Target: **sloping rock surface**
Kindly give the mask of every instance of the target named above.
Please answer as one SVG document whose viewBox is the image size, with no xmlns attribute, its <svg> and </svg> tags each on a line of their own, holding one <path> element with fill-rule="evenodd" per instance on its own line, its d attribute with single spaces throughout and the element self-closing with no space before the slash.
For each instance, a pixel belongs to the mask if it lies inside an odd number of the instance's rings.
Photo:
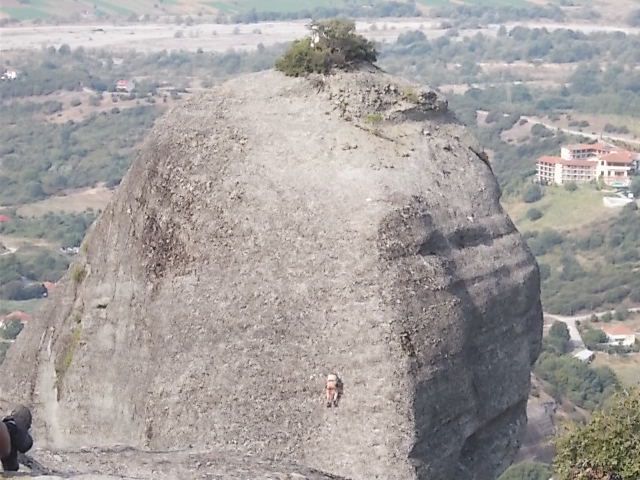
<svg viewBox="0 0 640 480">
<path fill-rule="evenodd" d="M 123 446 L 113 446 L 108 448 L 83 448 L 76 450 L 64 450 L 53 452 L 38 449 L 21 458 L 26 467 L 17 473 L 0 473 L 0 479 L 20 478 L 46 480 L 113 480 L 117 479 L 132 480 L 170 480 L 181 479 L 200 480 L 346 480 L 342 478 L 285 462 L 266 461 L 249 456 L 239 456 L 199 451 L 193 448 L 161 451 L 145 451 Z"/>
<path fill-rule="evenodd" d="M 0 390 L 5 398 L 34 405 L 39 446 L 57 449 L 124 444 L 153 450 L 182 448 L 188 444 L 223 455 L 281 459 L 353 479 L 492 479 L 509 464 L 524 429 L 530 369 L 539 352 L 542 329 L 538 271 L 532 255 L 499 204 L 499 190 L 480 146 L 450 115 L 440 96 L 374 70 L 294 80 L 273 71 L 237 78 L 173 110 L 158 122 L 114 200 L 93 228 L 50 307 L 26 327 L 1 370 Z M 322 400 L 325 374 L 336 370 L 345 382 L 340 407 L 327 409 Z"/>
</svg>

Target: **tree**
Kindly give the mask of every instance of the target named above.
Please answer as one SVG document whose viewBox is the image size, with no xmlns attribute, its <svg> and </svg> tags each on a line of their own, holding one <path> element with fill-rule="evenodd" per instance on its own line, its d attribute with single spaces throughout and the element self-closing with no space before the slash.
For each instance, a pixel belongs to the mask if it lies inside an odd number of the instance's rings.
<svg viewBox="0 0 640 480">
<path fill-rule="evenodd" d="M 536 208 L 532 208 L 527 211 L 526 216 L 529 220 L 534 221 L 538 220 L 538 219 L 542 218 L 543 214 L 542 211 Z"/>
<path fill-rule="evenodd" d="M 566 341 L 570 341 L 570 334 L 567 325 L 563 322 L 558 321 L 554 321 L 549 331 L 549 336 L 558 338 L 563 339 Z"/>
<path fill-rule="evenodd" d="M 602 330 L 596 329 L 588 329 L 583 331 L 581 335 L 584 342 L 586 346 L 592 349 L 599 344 L 606 343 L 607 341 L 607 336 Z"/>
<path fill-rule="evenodd" d="M 16 338 L 23 329 L 23 323 L 16 319 L 14 319 L 7 322 L 4 326 L 0 327 L 0 338 L 11 340 Z"/>
<path fill-rule="evenodd" d="M 554 321 L 549 331 L 545 344 L 545 349 L 559 354 L 563 354 L 569 351 L 570 347 L 570 334 L 567 326 L 564 322 Z"/>
<path fill-rule="evenodd" d="M 639 198 L 640 196 L 640 176 L 636 177 L 635 177 L 631 184 L 630 188 L 631 194 L 632 192 L 635 198 Z"/>
<path fill-rule="evenodd" d="M 554 468 L 558 480 L 580 480 L 631 479 L 640 478 L 640 443 L 637 438 L 640 427 L 640 393 L 637 389 L 627 393 L 620 393 L 614 396 L 610 408 L 595 413 L 587 425 L 575 428 L 557 441 Z"/>
<path fill-rule="evenodd" d="M 564 187 L 566 191 L 573 192 L 577 190 L 578 188 L 577 184 L 574 182 L 566 182 L 568 183 L 564 184 Z"/>
<path fill-rule="evenodd" d="M 619 384 L 615 374 L 609 367 L 598 367 L 594 368 L 568 355 L 558 355 L 547 350 L 540 355 L 535 367 L 535 373 L 543 380 L 549 383 L 553 388 L 555 397 L 559 400 L 564 396 L 578 406 L 592 411 L 601 406 L 616 390 Z"/>
<path fill-rule="evenodd" d="M 312 36 L 294 42 L 287 52 L 276 62 L 276 68 L 289 76 L 299 76 L 314 72 L 328 74 L 335 68 L 347 70 L 361 63 L 374 63 L 377 58 L 377 52 L 372 42 L 355 33 L 355 23 L 352 21 L 337 19 L 321 21 L 311 23 Z"/>
<path fill-rule="evenodd" d="M 533 203 L 541 199 L 543 195 L 542 189 L 538 184 L 533 184 L 528 186 L 524 192 L 522 197 L 524 202 L 529 203 Z"/>
<path fill-rule="evenodd" d="M 616 320 L 621 321 L 625 320 L 628 316 L 629 312 L 627 308 L 623 306 L 618 306 L 615 310 L 614 316 Z"/>
</svg>

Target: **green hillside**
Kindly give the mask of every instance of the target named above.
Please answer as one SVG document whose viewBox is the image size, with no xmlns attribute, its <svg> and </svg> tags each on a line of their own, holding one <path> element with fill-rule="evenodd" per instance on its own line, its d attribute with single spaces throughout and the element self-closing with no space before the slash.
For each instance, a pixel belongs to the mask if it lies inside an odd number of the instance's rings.
<svg viewBox="0 0 640 480">
<path fill-rule="evenodd" d="M 128 17 L 134 15 L 192 15 L 221 13 L 226 14 L 242 14 L 254 10 L 258 12 L 275 12 L 284 14 L 306 10 L 312 11 L 318 8 L 357 6 L 364 6 L 374 3 L 386 3 L 382 2 L 337 0 L 273 0 L 267 1 L 255 0 L 71 0 L 4 0 L 0 5 L 0 16 L 21 20 L 44 19 L 54 17 L 70 18 L 75 17 Z M 434 0 L 437 4 L 441 1 Z M 404 0 L 396 3 L 404 3 Z"/>
<path fill-rule="evenodd" d="M 19 20 L 28 20 L 60 18 L 70 20 L 104 18 L 126 18 L 144 15 L 156 16 L 177 15 L 241 15 L 241 20 L 252 20 L 246 15 L 254 12 L 258 14 L 272 13 L 283 18 L 298 16 L 303 13 L 325 14 L 330 15 L 339 13 L 354 16 L 409 16 L 429 7 L 438 7 L 463 3 L 478 6 L 519 6 L 529 3 L 525 0 L 467 0 L 463 2 L 447 0 L 264 0 L 3 0 L 0 4 L 0 18 Z"/>
</svg>

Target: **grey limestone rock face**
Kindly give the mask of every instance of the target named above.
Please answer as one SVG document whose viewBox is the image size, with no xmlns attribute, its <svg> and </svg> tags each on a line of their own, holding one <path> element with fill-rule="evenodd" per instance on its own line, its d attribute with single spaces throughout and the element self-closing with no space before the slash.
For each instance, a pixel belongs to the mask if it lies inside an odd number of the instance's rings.
<svg viewBox="0 0 640 480">
<path fill-rule="evenodd" d="M 539 353 L 542 325 L 537 264 L 499 203 L 499 188 L 479 145 L 448 111 L 446 103 L 438 94 L 375 71 L 365 71 L 294 80 L 272 71 L 237 78 L 172 110 L 155 126 L 113 201 L 91 230 L 76 261 L 49 306 L 24 331 L 2 367 L 0 387 L 4 397 L 33 404 L 39 444 L 53 449 L 120 444 L 155 450 L 193 445 L 225 454 L 280 459 L 355 480 L 375 479 L 482 480 L 496 478 L 514 456 L 525 425 L 531 366 Z M 323 401 L 324 377 L 337 371 L 345 384 L 339 408 L 326 408 Z"/>
</svg>

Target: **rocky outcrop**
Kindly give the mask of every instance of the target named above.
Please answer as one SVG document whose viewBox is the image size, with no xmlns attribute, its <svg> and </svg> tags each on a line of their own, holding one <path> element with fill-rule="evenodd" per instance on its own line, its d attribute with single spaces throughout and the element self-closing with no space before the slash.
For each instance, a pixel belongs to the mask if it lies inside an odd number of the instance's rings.
<svg viewBox="0 0 640 480">
<path fill-rule="evenodd" d="M 203 451 L 193 447 L 161 451 L 147 451 L 118 445 L 108 448 L 84 448 L 54 452 L 37 449 L 30 455 L 20 457 L 24 467 L 19 477 L 34 480 L 113 480 L 117 479 L 132 480 L 220 479 L 229 480 L 344 480 L 340 477 L 324 473 L 288 462 L 259 459 L 248 455 L 238 456 L 211 451 Z"/>
<path fill-rule="evenodd" d="M 352 479 L 492 479 L 510 463 L 524 428 L 530 369 L 540 348 L 541 324 L 538 271 L 531 253 L 499 204 L 499 189 L 479 145 L 447 112 L 446 103 L 434 93 L 371 70 L 322 78 L 290 79 L 272 71 L 238 78 L 174 109 L 157 124 L 115 198 L 93 228 L 51 306 L 26 328 L 3 366 L 0 388 L 6 397 L 35 404 L 39 443 L 55 448 L 121 443 L 154 450 L 193 445 L 235 458 L 239 455 L 281 459 Z M 324 376 L 336 370 L 344 380 L 344 395 L 338 408 L 327 409 L 322 401 Z"/>
</svg>

